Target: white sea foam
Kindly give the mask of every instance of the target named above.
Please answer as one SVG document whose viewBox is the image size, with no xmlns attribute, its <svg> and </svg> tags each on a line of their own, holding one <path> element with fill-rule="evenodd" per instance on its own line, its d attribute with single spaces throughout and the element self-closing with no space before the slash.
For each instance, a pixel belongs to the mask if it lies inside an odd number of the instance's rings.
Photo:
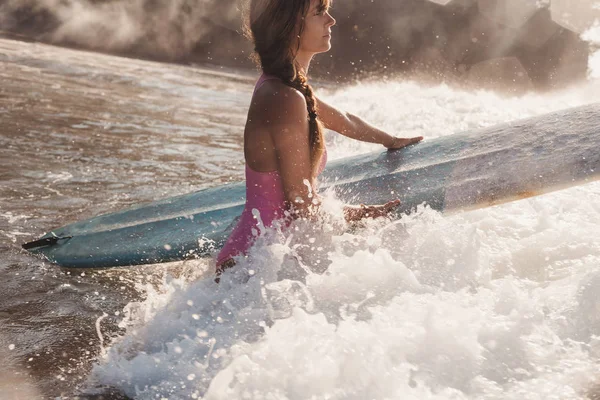
<svg viewBox="0 0 600 400">
<path fill-rule="evenodd" d="M 189 398 L 195 395 L 211 399 L 246 398 L 301 399 L 312 398 L 354 399 L 375 398 L 540 398 L 581 398 L 596 377 L 598 350 L 595 336 L 599 336 L 600 242 L 596 235 L 600 222 L 599 185 L 593 184 L 533 199 L 448 217 L 426 208 L 395 223 L 372 223 L 363 231 L 341 234 L 323 233 L 300 226 L 294 235 L 314 237 L 315 243 L 270 237 L 254 248 L 251 262 L 241 260 L 236 270 L 224 276 L 220 286 L 208 279 L 191 282 L 173 280 L 164 284 L 165 294 L 151 293 L 143 308 L 155 310 L 151 316 L 134 321 L 129 334 L 111 348 L 106 359 L 94 370 L 94 380 L 116 386 L 135 398 Z M 290 255 L 302 256 L 302 246 L 318 246 L 328 253 L 328 273 L 304 275 Z M 303 268 L 320 268 L 318 261 L 304 253 Z"/>
<path fill-rule="evenodd" d="M 136 399 L 204 397 L 208 399 L 253 398 L 291 399 L 324 398 L 340 399 L 395 398 L 435 399 L 582 398 L 597 376 L 600 296 L 600 241 L 596 232 L 600 222 L 600 185 L 592 184 L 549 195 L 448 217 L 426 208 L 395 223 L 374 222 L 360 232 L 339 234 L 333 224 L 329 233 L 300 226 L 287 241 L 274 231 L 253 249 L 252 262 L 241 260 L 235 271 L 225 275 L 219 286 L 210 279 L 164 281 L 162 294 L 149 291 L 149 299 L 137 307 L 149 315 L 133 317 L 128 335 L 110 349 L 109 354 L 94 371 L 94 380 L 117 387 Z M 303 275 L 304 268 L 322 268 L 315 253 L 326 253 L 327 273 Z M 291 256 L 305 256 L 299 268 Z"/>
</svg>

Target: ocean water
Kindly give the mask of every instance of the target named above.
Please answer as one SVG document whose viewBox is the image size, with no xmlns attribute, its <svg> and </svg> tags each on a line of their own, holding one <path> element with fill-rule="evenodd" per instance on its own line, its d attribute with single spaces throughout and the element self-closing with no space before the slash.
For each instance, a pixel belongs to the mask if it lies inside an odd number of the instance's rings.
<svg viewBox="0 0 600 400">
<path fill-rule="evenodd" d="M 586 399 L 597 395 L 600 377 L 600 184 L 594 183 L 499 206 L 445 216 L 424 206 L 397 221 L 378 220 L 352 231 L 341 229 L 340 203 L 329 197 L 325 205 L 332 219 L 310 227 L 297 222 L 285 241 L 271 240 L 281 233 L 270 231 L 259 240 L 249 257 L 215 285 L 212 279 L 213 260 L 203 259 L 171 264 L 104 270 L 67 270 L 38 260 L 19 249 L 20 244 L 66 223 L 143 202 L 243 179 L 242 135 L 255 72 L 176 66 L 0 39 L 0 289 L 0 398 L 92 398 L 100 394 L 146 399 Z M 319 95 L 341 109 L 355 113 L 391 133 L 405 136 L 424 135 L 424 140 L 599 101 L 598 56 L 591 58 L 589 80 L 559 91 L 508 96 L 484 90 L 463 89 L 449 84 L 425 84 L 405 79 L 374 79 L 343 87 L 324 82 L 316 84 Z M 332 159 L 378 150 L 378 145 L 361 143 L 327 132 L 327 145 Z"/>
</svg>

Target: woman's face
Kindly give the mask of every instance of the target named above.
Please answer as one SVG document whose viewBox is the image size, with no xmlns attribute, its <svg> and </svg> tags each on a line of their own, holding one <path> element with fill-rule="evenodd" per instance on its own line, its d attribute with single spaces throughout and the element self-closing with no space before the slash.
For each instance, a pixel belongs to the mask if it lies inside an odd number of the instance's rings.
<svg viewBox="0 0 600 400">
<path fill-rule="evenodd" d="M 300 39 L 300 46 L 299 51 L 309 53 L 321 53 L 329 51 L 331 47 L 331 27 L 337 22 L 329 13 L 328 6 L 322 6 L 321 0 L 311 0 L 310 7 L 308 12 L 304 20 L 304 27 Z"/>
</svg>

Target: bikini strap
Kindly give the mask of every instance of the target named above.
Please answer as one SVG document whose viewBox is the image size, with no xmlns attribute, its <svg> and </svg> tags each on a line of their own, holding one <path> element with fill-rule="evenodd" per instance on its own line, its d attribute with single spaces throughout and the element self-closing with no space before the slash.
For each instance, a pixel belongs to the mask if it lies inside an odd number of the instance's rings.
<svg viewBox="0 0 600 400">
<path fill-rule="evenodd" d="M 254 92 L 256 92 L 266 81 L 271 80 L 279 80 L 281 79 L 275 76 L 269 75 L 263 73 L 258 80 L 255 86 Z"/>
</svg>

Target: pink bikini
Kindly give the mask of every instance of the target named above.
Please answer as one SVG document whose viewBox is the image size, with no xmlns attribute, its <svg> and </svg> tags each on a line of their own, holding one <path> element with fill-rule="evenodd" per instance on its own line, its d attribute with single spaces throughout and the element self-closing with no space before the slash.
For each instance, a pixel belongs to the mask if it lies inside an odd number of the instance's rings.
<svg viewBox="0 0 600 400">
<path fill-rule="evenodd" d="M 260 234 L 262 227 L 271 227 L 274 221 L 283 218 L 286 208 L 286 201 L 280 176 L 277 170 L 269 172 L 258 172 L 253 170 L 246 164 L 245 170 L 246 178 L 246 203 L 240 219 L 224 246 L 217 257 L 217 267 L 235 256 L 246 254 L 256 238 Z M 279 78 L 262 74 L 255 87 L 254 93 L 268 80 L 279 79 Z M 324 170 L 327 160 L 326 150 L 322 157 L 319 174 Z M 258 219 L 253 215 L 257 214 Z"/>
</svg>

